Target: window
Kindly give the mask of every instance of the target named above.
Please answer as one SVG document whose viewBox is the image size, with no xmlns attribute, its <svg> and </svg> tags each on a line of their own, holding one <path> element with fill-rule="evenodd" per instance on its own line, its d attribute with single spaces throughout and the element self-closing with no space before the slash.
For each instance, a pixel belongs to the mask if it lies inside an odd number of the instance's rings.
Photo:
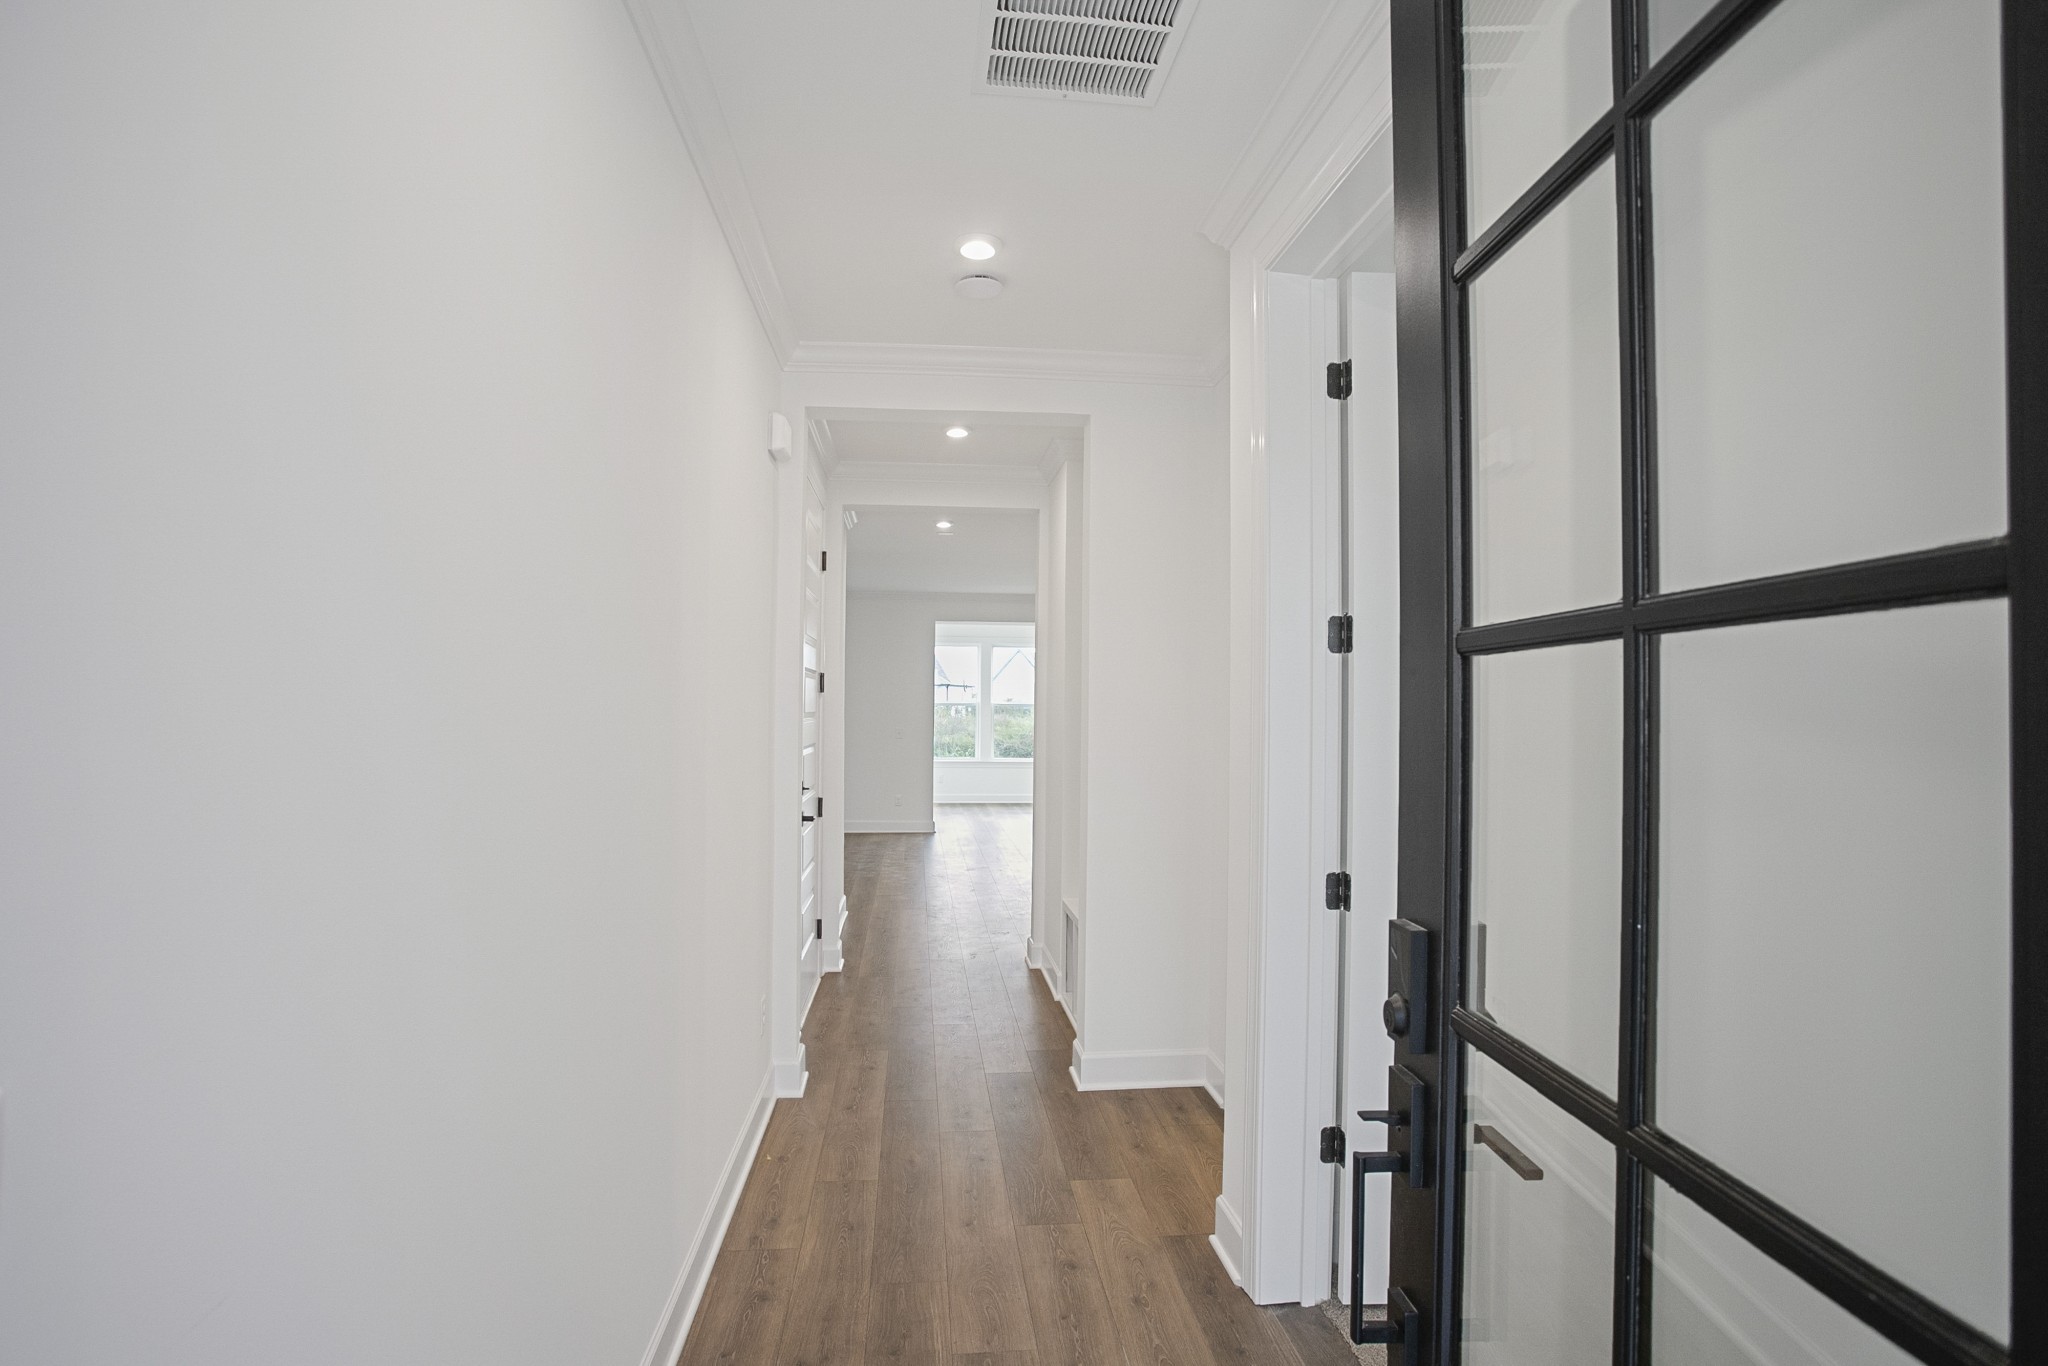
<svg viewBox="0 0 2048 1366">
<path fill-rule="evenodd" d="M 935 758 L 976 758 L 979 731 L 981 662 L 983 650 L 975 645 L 941 645 L 934 648 L 934 732 L 933 753 Z"/>
<path fill-rule="evenodd" d="M 1031 623 L 940 623 L 935 629 L 933 757 L 939 760 L 1031 760 L 1034 756 L 1035 650 Z"/>
</svg>

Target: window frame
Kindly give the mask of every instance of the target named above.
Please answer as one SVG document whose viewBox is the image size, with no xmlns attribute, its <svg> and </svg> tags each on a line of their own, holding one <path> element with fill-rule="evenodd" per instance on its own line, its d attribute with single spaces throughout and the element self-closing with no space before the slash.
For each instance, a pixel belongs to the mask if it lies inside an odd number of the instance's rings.
<svg viewBox="0 0 2048 1366">
<path fill-rule="evenodd" d="M 945 647 L 977 647 L 979 660 L 975 710 L 976 753 L 972 756 L 943 756 L 933 753 L 934 764 L 978 764 L 1027 765 L 1035 762 L 1036 710 L 1035 666 L 1035 622 L 962 622 L 940 621 L 934 624 L 933 651 Z M 998 757 L 994 752 L 993 649 L 1010 648 L 1032 650 L 1034 684 L 1032 697 L 1034 757 Z"/>
</svg>

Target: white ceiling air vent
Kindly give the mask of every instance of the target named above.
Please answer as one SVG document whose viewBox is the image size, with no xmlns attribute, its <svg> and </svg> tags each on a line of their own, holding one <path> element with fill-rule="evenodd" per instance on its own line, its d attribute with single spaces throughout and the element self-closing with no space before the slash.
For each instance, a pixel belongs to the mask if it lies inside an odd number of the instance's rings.
<svg viewBox="0 0 2048 1366">
<path fill-rule="evenodd" d="M 976 88 L 987 93 L 1084 100 L 1144 106 L 1155 104 L 1198 0 L 983 0 L 983 31 L 988 37 L 988 48 L 977 71 Z"/>
</svg>

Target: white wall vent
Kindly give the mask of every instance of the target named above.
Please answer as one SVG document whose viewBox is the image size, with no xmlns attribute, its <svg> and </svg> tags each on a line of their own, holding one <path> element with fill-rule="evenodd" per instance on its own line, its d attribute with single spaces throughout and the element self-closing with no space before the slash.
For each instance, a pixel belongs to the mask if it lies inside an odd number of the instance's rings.
<svg viewBox="0 0 2048 1366">
<path fill-rule="evenodd" d="M 983 0 L 983 33 L 987 35 L 987 49 L 978 68 L 976 87 L 988 93 L 1070 99 L 1148 106 L 1156 102 L 1198 0 Z"/>
</svg>

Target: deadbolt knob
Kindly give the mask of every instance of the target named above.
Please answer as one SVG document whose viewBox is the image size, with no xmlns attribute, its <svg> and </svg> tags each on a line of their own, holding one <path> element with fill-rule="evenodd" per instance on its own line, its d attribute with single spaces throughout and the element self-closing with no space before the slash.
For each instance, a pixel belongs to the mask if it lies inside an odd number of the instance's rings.
<svg viewBox="0 0 2048 1366">
<path fill-rule="evenodd" d="M 1392 1036 L 1399 1037 L 1407 1035 L 1410 1025 L 1409 1004 L 1405 996 L 1396 992 L 1386 999 L 1383 1009 L 1383 1018 L 1387 1032 Z"/>
</svg>

